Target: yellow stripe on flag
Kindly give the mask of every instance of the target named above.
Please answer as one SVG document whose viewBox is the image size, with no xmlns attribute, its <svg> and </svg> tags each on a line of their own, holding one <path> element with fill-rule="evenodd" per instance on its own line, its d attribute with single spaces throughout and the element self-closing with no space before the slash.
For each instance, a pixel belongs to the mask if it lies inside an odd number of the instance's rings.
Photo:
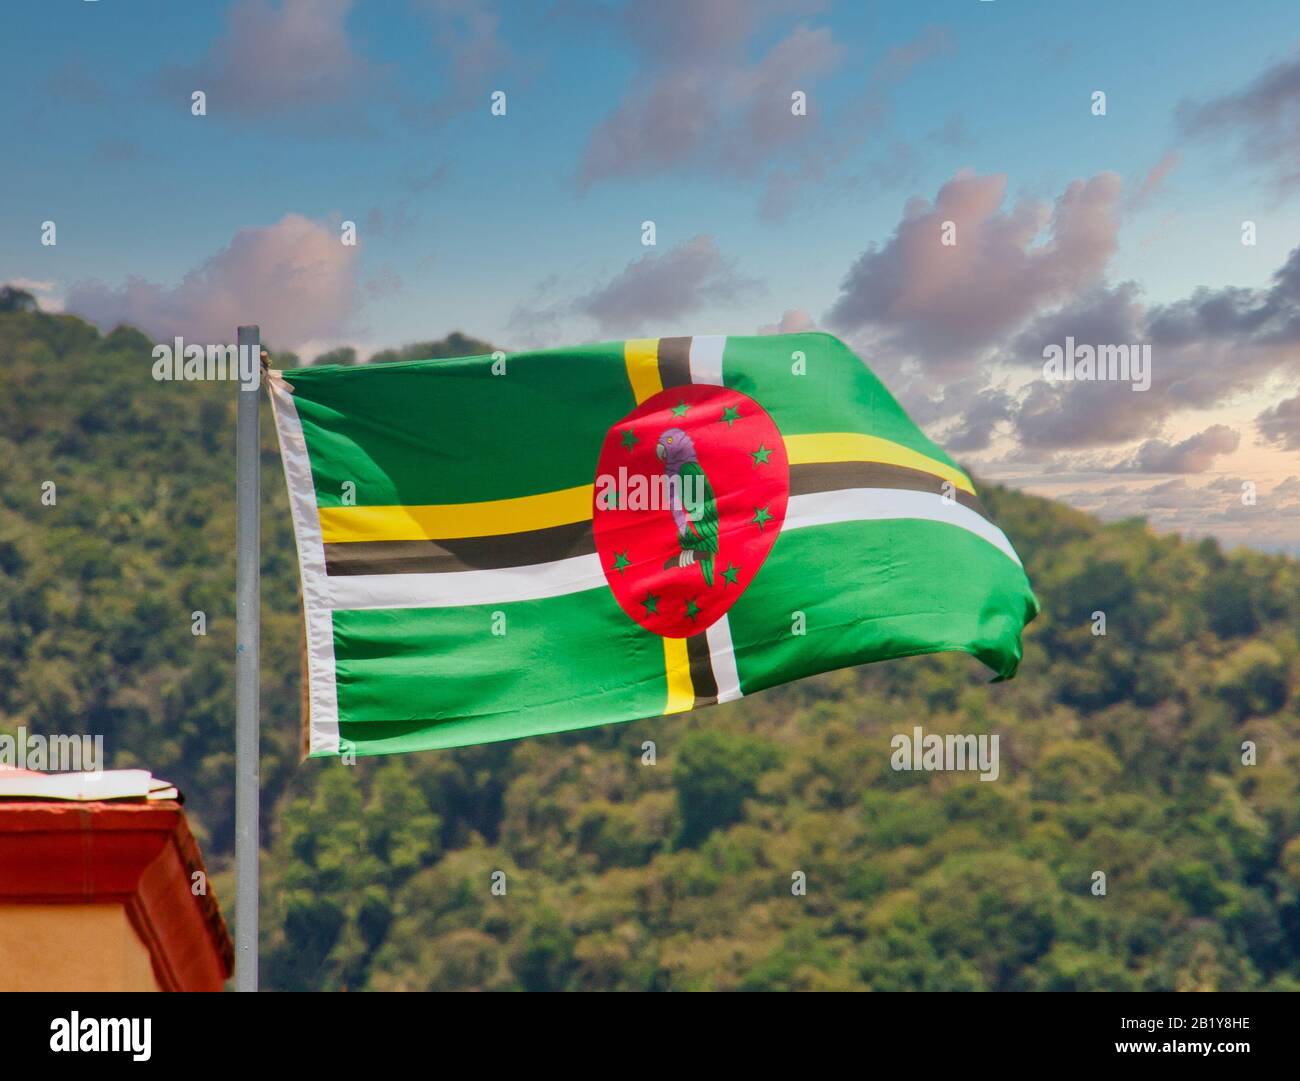
<svg viewBox="0 0 1300 1081">
<path fill-rule="evenodd" d="M 663 711 L 664 715 L 688 711 L 693 708 L 695 695 L 691 678 L 689 658 L 686 639 L 663 637 L 667 686 L 667 701 Z"/>
<path fill-rule="evenodd" d="M 625 362 L 629 380 L 636 401 L 638 405 L 663 389 L 658 368 L 658 338 L 650 339 L 629 339 L 624 342 Z"/>
<path fill-rule="evenodd" d="M 321 508 L 319 514 L 324 543 L 453 539 L 501 535 L 542 529 L 591 520 L 595 485 L 588 484 L 536 495 L 472 503 L 406 506 L 366 506 Z"/>
<path fill-rule="evenodd" d="M 845 462 L 873 462 L 909 468 L 928 473 L 949 481 L 958 488 L 974 495 L 974 485 L 962 471 L 904 446 L 879 437 L 856 433 L 818 433 L 786 436 L 784 440 L 790 465 L 821 464 Z"/>
<path fill-rule="evenodd" d="M 458 539 L 519 533 L 591 520 L 595 485 L 583 485 L 541 494 L 483 502 L 436 505 L 333 507 L 319 509 L 323 543 Z M 818 433 L 785 437 L 790 465 L 848 462 L 877 462 L 915 469 L 950 481 L 955 487 L 973 494 L 973 484 L 962 471 L 891 441 L 859 433 Z M 657 338 L 626 342 L 627 370 L 638 402 L 661 389 L 657 363 Z"/>
</svg>

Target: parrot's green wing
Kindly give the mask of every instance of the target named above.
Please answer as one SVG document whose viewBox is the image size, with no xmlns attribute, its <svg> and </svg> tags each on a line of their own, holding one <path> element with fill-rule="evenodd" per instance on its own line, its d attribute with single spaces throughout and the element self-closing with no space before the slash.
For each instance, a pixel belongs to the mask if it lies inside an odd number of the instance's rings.
<svg viewBox="0 0 1300 1081">
<path fill-rule="evenodd" d="M 700 542 L 695 546 L 700 550 L 716 553 L 718 549 L 718 514 L 714 493 L 706 475 L 697 462 L 688 462 L 681 467 L 679 475 L 682 480 L 682 491 L 683 505 L 687 516 L 694 525 Z"/>
</svg>

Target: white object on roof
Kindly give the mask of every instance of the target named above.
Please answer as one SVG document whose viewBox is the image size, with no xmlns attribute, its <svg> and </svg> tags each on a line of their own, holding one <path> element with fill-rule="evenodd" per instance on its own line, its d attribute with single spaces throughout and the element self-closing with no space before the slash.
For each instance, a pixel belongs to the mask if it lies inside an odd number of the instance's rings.
<svg viewBox="0 0 1300 1081">
<path fill-rule="evenodd" d="M 0 768 L 0 798 L 21 798 L 78 801 L 96 801 L 121 799 L 180 800 L 178 789 L 168 782 L 153 777 L 149 771 L 133 769 L 83 772 L 46 773 Z"/>
</svg>

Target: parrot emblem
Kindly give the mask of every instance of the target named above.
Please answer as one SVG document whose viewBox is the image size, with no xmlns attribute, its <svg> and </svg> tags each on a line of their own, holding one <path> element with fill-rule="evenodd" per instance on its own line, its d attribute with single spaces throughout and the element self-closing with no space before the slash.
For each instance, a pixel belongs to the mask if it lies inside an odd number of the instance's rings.
<svg viewBox="0 0 1300 1081">
<path fill-rule="evenodd" d="M 656 445 L 656 454 L 664 466 L 669 507 L 677 529 L 681 551 L 679 556 L 666 562 L 663 568 L 699 566 L 707 587 L 714 583 L 714 562 L 718 549 L 719 521 L 714 491 L 700 464 L 691 438 L 681 428 L 669 428 L 659 435 Z"/>
<path fill-rule="evenodd" d="M 605 431 L 590 496 L 592 536 L 605 580 L 621 611 L 639 627 L 662 638 L 692 641 L 687 660 L 700 664 L 701 635 L 726 615 L 754 581 L 782 531 L 790 501 L 790 469 L 784 439 L 774 420 L 758 401 L 736 390 L 713 383 L 676 383 L 645 397 Z"/>
</svg>

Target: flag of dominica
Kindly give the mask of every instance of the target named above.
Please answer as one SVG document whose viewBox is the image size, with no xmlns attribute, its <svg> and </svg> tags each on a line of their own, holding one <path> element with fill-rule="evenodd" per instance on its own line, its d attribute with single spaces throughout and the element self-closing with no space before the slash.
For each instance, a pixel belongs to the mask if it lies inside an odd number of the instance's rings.
<svg viewBox="0 0 1300 1081">
<path fill-rule="evenodd" d="M 268 376 L 299 556 L 306 632 L 308 750 L 314 756 L 385 753 L 462 746 L 692 710 L 843 666 L 939 651 L 967 651 L 1005 680 L 1017 671 L 1023 627 L 1039 610 L 1019 557 L 981 504 L 969 476 L 915 426 L 870 369 L 834 336 L 814 334 L 646 339 L 470 358 L 272 371 Z"/>
</svg>

